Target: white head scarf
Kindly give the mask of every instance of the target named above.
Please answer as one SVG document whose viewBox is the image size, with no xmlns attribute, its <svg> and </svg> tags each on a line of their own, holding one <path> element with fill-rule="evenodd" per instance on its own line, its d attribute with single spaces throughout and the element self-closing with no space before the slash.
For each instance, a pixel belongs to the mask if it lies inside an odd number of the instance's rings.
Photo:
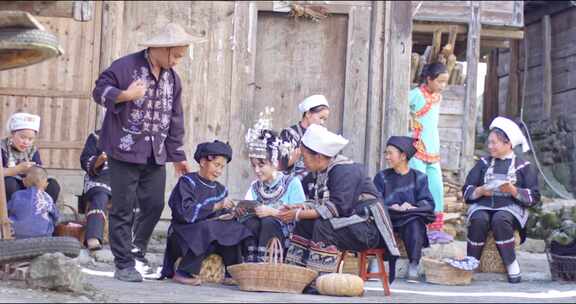
<svg viewBox="0 0 576 304">
<path fill-rule="evenodd" d="M 298 108 L 299 110 L 302 114 L 306 112 L 315 107 L 322 105 L 329 107 L 328 101 L 324 95 L 313 95 L 306 98 L 299 104 Z"/>
<path fill-rule="evenodd" d="M 40 127 L 40 116 L 27 113 L 22 112 L 18 113 L 14 113 L 9 119 L 7 125 L 7 131 L 11 132 L 24 129 L 30 129 L 38 132 Z"/>
<path fill-rule="evenodd" d="M 347 145 L 349 141 L 345 138 L 329 131 L 325 127 L 315 124 L 311 124 L 307 129 L 302 139 L 302 143 L 308 148 L 318 153 L 331 157 L 335 156 Z"/>
<path fill-rule="evenodd" d="M 509 138 L 513 148 L 519 145 L 522 145 L 522 149 L 524 153 L 529 151 L 530 149 L 528 142 L 526 138 L 521 130 L 517 124 L 513 121 L 509 119 L 502 117 L 496 117 L 490 125 L 489 129 L 497 128 L 502 130 L 507 136 Z"/>
</svg>

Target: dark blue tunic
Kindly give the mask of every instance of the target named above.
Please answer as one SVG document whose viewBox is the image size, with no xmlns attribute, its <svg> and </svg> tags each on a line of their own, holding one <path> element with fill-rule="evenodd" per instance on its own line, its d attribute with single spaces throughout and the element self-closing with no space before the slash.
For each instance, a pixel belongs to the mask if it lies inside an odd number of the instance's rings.
<svg viewBox="0 0 576 304">
<path fill-rule="evenodd" d="M 123 57 L 113 62 L 111 66 L 102 73 L 96 81 L 96 85 L 93 92 L 93 98 L 99 104 L 107 108 L 106 114 L 102 126 L 102 139 L 99 143 L 99 147 L 111 157 L 121 161 L 139 164 L 146 164 L 152 159 L 158 164 L 162 165 L 166 162 L 178 162 L 186 159 L 183 147 L 184 126 L 181 99 L 181 80 L 173 69 L 161 70 L 159 79 L 155 78 L 149 66 L 147 56 L 147 49 Z M 138 100 L 120 103 L 116 103 L 117 98 L 123 90 L 127 89 L 132 82 L 139 79 L 144 80 L 148 88 L 144 96 Z"/>
<path fill-rule="evenodd" d="M 216 243 L 223 246 L 233 246 L 238 245 L 245 239 L 252 236 L 251 232 L 243 225 L 235 220 L 222 221 L 214 218 L 224 213 L 220 211 L 213 212 L 214 205 L 227 197 L 228 191 L 221 183 L 209 181 L 201 177 L 196 173 L 190 173 L 181 177 L 172 192 L 169 201 L 169 205 L 172 211 L 172 218 L 171 225 L 168 231 L 168 242 L 173 238 L 179 241 L 180 252 L 174 252 L 173 248 L 168 247 L 165 253 L 164 264 L 162 272 L 164 276 L 171 277 L 174 271 L 173 266 L 177 258 L 186 255 L 189 249 L 198 257 L 211 248 L 211 244 Z"/>
<path fill-rule="evenodd" d="M 420 220 L 425 224 L 431 223 L 435 220 L 434 209 L 434 201 L 428 187 L 427 178 L 425 174 L 419 171 L 412 169 L 405 175 L 398 174 L 392 169 L 386 169 L 378 173 L 374 178 L 374 183 L 376 187 L 382 195 L 386 208 L 395 204 L 402 205 L 405 201 L 418 208 L 416 208 L 400 212 L 388 208 L 389 215 L 395 229 L 401 227 L 413 220 Z"/>
</svg>

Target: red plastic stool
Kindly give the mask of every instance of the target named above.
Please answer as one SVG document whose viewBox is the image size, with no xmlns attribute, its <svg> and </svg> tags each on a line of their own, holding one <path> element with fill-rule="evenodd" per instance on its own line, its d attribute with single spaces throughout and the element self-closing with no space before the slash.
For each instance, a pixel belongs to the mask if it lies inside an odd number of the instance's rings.
<svg viewBox="0 0 576 304">
<path fill-rule="evenodd" d="M 360 277 L 365 281 L 370 278 L 380 278 L 383 286 L 385 296 L 391 296 L 388 274 L 386 271 L 383 259 L 386 251 L 385 249 L 368 249 L 360 253 L 359 264 L 360 273 Z M 375 256 L 378 262 L 379 272 L 368 273 L 367 268 L 367 261 L 369 256 Z"/>
</svg>

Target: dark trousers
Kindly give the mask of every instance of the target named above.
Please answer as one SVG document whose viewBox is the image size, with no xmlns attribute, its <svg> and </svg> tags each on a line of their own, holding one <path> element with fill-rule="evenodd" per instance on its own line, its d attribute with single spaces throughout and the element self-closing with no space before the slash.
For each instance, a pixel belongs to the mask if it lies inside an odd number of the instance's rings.
<svg viewBox="0 0 576 304">
<path fill-rule="evenodd" d="M 104 226 L 105 222 L 104 218 L 105 216 L 106 206 L 111 196 L 105 191 L 95 190 L 91 190 L 90 196 L 86 198 L 89 202 L 89 207 L 86 213 L 87 215 L 87 219 L 86 234 L 85 239 L 87 240 L 93 238 L 97 238 L 102 244 Z"/>
<path fill-rule="evenodd" d="M 404 243 L 408 257 L 410 262 L 419 263 L 422 255 L 422 249 L 425 245 L 427 239 L 426 228 L 425 224 L 419 220 L 412 220 L 407 223 L 401 227 L 397 228 L 397 230 L 401 238 Z"/>
<path fill-rule="evenodd" d="M 372 248 L 379 248 L 383 242 L 377 227 L 371 223 L 361 223 L 355 224 L 335 230 L 332 226 L 329 220 L 317 219 L 315 220 L 303 220 L 298 222 L 293 230 L 293 234 L 298 235 L 306 239 L 311 240 L 316 243 L 321 242 L 327 245 L 334 245 L 341 251 L 345 250 L 362 251 Z"/>
<path fill-rule="evenodd" d="M 469 221 L 468 233 L 467 252 L 468 255 L 480 259 L 485 242 L 490 229 L 493 233 L 497 248 L 505 265 L 509 265 L 513 263 L 516 258 L 515 251 L 514 231 L 520 227 L 515 217 L 510 212 L 504 211 L 480 210 L 473 213 Z"/>
<path fill-rule="evenodd" d="M 164 205 L 164 197 L 166 178 L 165 165 L 141 164 L 135 164 L 124 162 L 109 158 L 109 164 L 111 179 L 112 205 L 109 216 L 110 245 L 115 258 L 116 268 L 123 269 L 129 267 L 134 267 L 134 257 L 131 251 L 134 245 L 144 254 L 149 240 L 156 225 L 160 218 Z M 132 236 L 132 229 L 134 213 L 134 205 L 137 200 L 140 211 L 134 221 L 135 231 Z"/>
<path fill-rule="evenodd" d="M 286 239 L 282 231 L 281 224 L 273 217 L 260 218 L 253 216 L 244 221 L 243 224 L 251 231 L 253 236 L 244 242 L 245 246 L 243 250 L 244 260 L 247 262 L 264 262 L 267 250 L 267 246 L 269 241 L 274 238 L 278 238 L 281 244 L 284 246 Z M 287 248 L 283 248 L 285 252 Z"/>
<path fill-rule="evenodd" d="M 6 198 L 9 201 L 13 193 L 20 190 L 27 189 L 24 185 L 22 180 L 11 176 L 7 176 L 4 178 L 5 182 Z M 57 181 L 52 178 L 48 178 L 48 185 L 45 191 L 49 194 L 55 203 L 57 202 L 59 195 L 60 191 L 60 187 Z"/>
</svg>

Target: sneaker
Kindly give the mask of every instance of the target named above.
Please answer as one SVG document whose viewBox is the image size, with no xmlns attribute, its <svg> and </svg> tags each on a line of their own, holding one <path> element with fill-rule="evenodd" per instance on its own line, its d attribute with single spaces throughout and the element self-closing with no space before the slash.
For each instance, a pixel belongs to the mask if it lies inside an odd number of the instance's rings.
<svg viewBox="0 0 576 304">
<path fill-rule="evenodd" d="M 155 273 L 155 271 L 146 258 L 135 258 L 135 269 L 143 276 L 147 276 Z"/>
<path fill-rule="evenodd" d="M 129 268 L 120 269 L 116 268 L 114 275 L 114 278 L 121 281 L 130 282 L 142 282 L 143 280 L 142 276 L 136 269 L 132 267 L 127 267 Z"/>
<path fill-rule="evenodd" d="M 420 282 L 418 272 L 418 264 L 414 263 L 410 263 L 408 267 L 408 273 L 406 281 L 409 282 L 413 283 L 417 283 Z"/>
</svg>

